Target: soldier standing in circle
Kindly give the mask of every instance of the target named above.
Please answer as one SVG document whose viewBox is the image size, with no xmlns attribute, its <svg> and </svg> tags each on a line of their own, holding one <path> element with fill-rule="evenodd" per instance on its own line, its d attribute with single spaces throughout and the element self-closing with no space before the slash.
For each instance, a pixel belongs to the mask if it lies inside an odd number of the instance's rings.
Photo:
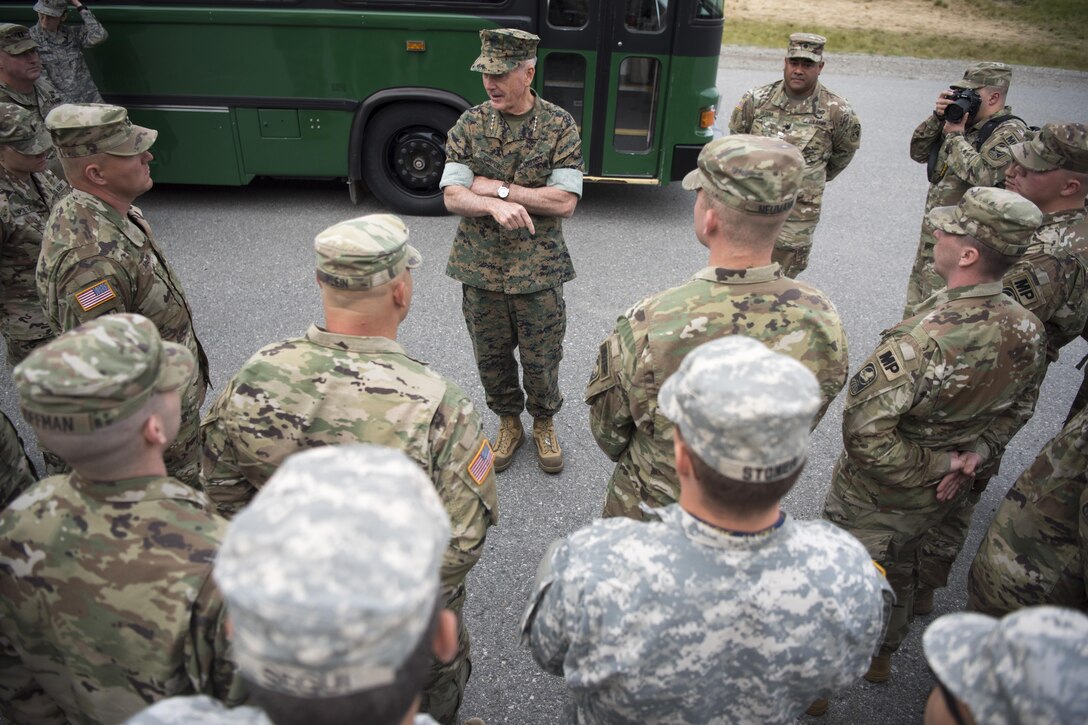
<svg viewBox="0 0 1088 725">
<path fill-rule="evenodd" d="M 675 464 L 680 483 L 679 502 L 657 510 L 659 521 L 601 520 L 553 544 L 544 556 L 522 625 L 523 637 L 541 668 L 567 679 L 579 723 L 718 722 L 792 723 L 814 700 L 851 685 L 865 670 L 884 633 L 891 596 L 888 584 L 857 539 L 823 521 L 797 521 L 781 510 L 780 501 L 798 479 L 806 460 L 811 422 L 822 401 L 817 380 L 803 364 L 750 338 L 734 335 L 704 343 L 689 354 L 660 390 L 661 409 L 673 421 Z"/>
<path fill-rule="evenodd" d="M 43 122 L 50 111 L 63 102 L 59 92 L 43 74 L 43 66 L 36 41 L 32 38 L 28 29 L 23 26 L 10 23 L 0 23 L 0 102 L 10 102 L 37 113 Z"/>
<path fill-rule="evenodd" d="M 276 470 L 256 500 L 232 520 L 215 563 L 214 576 L 228 603 L 234 655 L 253 706 L 229 709 L 205 695 L 162 701 L 129 720 L 126 725 L 189 725 L 200 722 L 221 725 L 353 725 L 359 723 L 435 725 L 433 718 L 414 713 L 433 658 L 451 660 L 457 651 L 457 615 L 443 607 L 439 571 L 451 532 L 447 515 L 428 477 L 405 454 L 380 445 L 325 446 L 291 456 Z"/>
<path fill-rule="evenodd" d="M 109 35 L 88 7 L 77 0 L 38 0 L 34 6 L 39 22 L 29 29 L 30 35 L 37 43 L 45 74 L 66 103 L 103 103 L 102 98 L 91 76 L 83 55 L 83 50 L 103 43 Z M 69 3 L 83 21 L 83 27 L 75 27 L 64 24 Z"/>
<path fill-rule="evenodd" d="M 412 269 L 422 263 L 418 250 L 407 244 L 408 231 L 399 217 L 378 213 L 336 224 L 316 236 L 317 278 L 325 314 L 325 329 L 313 324 L 303 337 L 273 343 L 254 354 L 229 382 L 203 421 L 204 456 L 201 475 L 202 485 L 222 513 L 229 516 L 246 506 L 289 454 L 316 446 L 366 442 L 403 450 L 428 475 L 450 514 L 453 530 L 442 567 L 443 605 L 461 615 L 466 595 L 464 579 L 482 554 L 488 527 L 498 521 L 498 507 L 492 453 L 475 408 L 460 388 L 412 357 L 396 341 L 398 329 L 409 313 L 413 291 Z M 471 668 L 468 630 L 461 623 L 458 655 L 451 663 L 436 663 L 425 689 L 422 709 L 443 723 L 455 723 Z"/>
<path fill-rule="evenodd" d="M 489 100 L 465 112 L 449 132 L 442 186 L 447 211 L 461 216 L 445 273 L 463 284 L 463 311 L 489 408 L 501 418 L 494 446 L 496 471 L 506 470 L 525 437 L 520 417 L 525 408 L 534 419 L 533 432 L 539 467 L 547 473 L 560 473 L 564 462 L 553 419 L 564 403 L 557 378 L 567 320 L 562 285 L 576 276 L 562 233 L 562 219 L 571 217 L 582 192 L 582 151 L 576 124 L 565 110 L 538 97 L 531 87 L 535 72 L 538 37 L 518 29 L 481 30 L 481 53 L 470 69 L 481 73 Z M 514 350 L 519 349 L 523 379 L 520 384 Z"/>
<path fill-rule="evenodd" d="M 645 519 L 642 503 L 657 507 L 676 502 L 679 492 L 672 447 L 673 425 L 657 403 L 661 386 L 691 350 L 710 339 L 735 334 L 750 336 L 800 361 L 813 372 L 820 384 L 821 404 L 814 426 L 846 382 L 849 364 L 846 338 L 837 310 L 822 292 L 804 283 L 787 278 L 771 258 L 775 240 L 803 183 L 804 161 L 794 146 L 778 139 L 736 134 L 707 143 L 698 157 L 698 167 L 683 179 L 684 189 L 695 190 L 694 235 L 709 251 L 709 263 L 689 282 L 640 301 L 618 319 L 614 333 L 601 344 L 597 362 L 584 396 L 590 410 L 590 428 L 599 446 L 617 464 L 608 486 L 603 515 Z"/>
<path fill-rule="evenodd" d="M 1045 332 L 1037 318 L 1002 293 L 1001 276 L 1022 254 L 1043 216 L 1036 206 L 1013 192 L 983 187 L 969 189 L 956 207 L 939 207 L 929 212 L 927 222 L 936 230 L 935 267 L 948 286 L 927 300 L 918 313 L 885 333 L 879 346 L 851 379 L 843 419 L 844 451 L 836 464 L 822 515 L 855 535 L 884 568 L 897 597 L 887 635 L 865 678 L 874 683 L 889 679 L 891 656 L 908 632 L 918 580 L 917 554 L 926 532 L 970 503 L 973 480 L 991 477 L 1008 442 L 1032 414 L 1045 364 Z"/>
<path fill-rule="evenodd" d="M 786 276 L 794 278 L 807 267 L 815 229 L 819 220 L 825 185 L 846 168 L 860 146 L 861 124 L 848 102 L 819 83 L 819 76 L 824 66 L 823 55 L 826 38 L 810 33 L 795 33 L 790 36 L 782 80 L 748 91 L 736 105 L 729 122 L 730 133 L 751 134 L 780 138 L 793 144 L 802 152 L 805 162 L 805 173 L 795 205 L 776 241 L 773 260 L 781 265 Z"/>
<path fill-rule="evenodd" d="M 209 382 L 208 361 L 194 329 L 192 314 L 180 283 L 153 238 L 148 224 L 133 201 L 153 186 L 148 163 L 153 158 L 149 150 L 157 136 L 157 131 L 133 125 L 122 107 L 97 104 L 64 104 L 51 111 L 46 123 L 73 191 L 56 204 L 47 222 L 36 272 L 38 294 L 52 329 L 59 333 L 106 314 L 118 312 L 136 312 L 152 320 L 165 340 L 185 346 L 199 363 L 182 396 L 182 430 L 165 456 L 170 475 L 197 487 L 200 451 L 199 414 Z"/>
<path fill-rule="evenodd" d="M 33 465 L 26 454 L 24 445 L 11 419 L 4 413 L 0 412 L 0 511 L 38 479 Z"/>
<path fill-rule="evenodd" d="M 46 478 L 33 485 L 0 514 L 0 713 L 11 723 L 63 722 L 118 723 L 160 698 L 203 692 L 234 706 L 245 699 L 229 655 L 223 600 L 211 577 L 212 564 L 228 522 L 213 513 L 208 497 L 168 476 L 162 456 L 180 427 L 180 395 L 195 373 L 195 359 L 186 347 L 162 341 L 153 322 L 137 315 L 119 314 L 90 322 L 35 350 L 14 372 L 21 410 L 41 441 L 73 467 L 73 473 Z"/>
<path fill-rule="evenodd" d="M 969 187 L 1002 186 L 1005 169 L 1011 161 L 1010 147 L 1024 139 L 1027 127 L 1005 103 L 1011 81 L 1012 70 L 1007 64 L 995 62 L 979 62 L 968 67 L 961 80 L 952 84 L 952 90 L 942 90 L 938 95 L 934 112 L 915 129 L 910 142 L 910 158 L 926 165 L 930 183 L 916 256 L 908 282 L 904 318 L 915 314 L 914 308 L 945 285 L 934 267 L 933 251 L 936 241 L 933 228 L 928 221 L 928 212 L 937 207 L 955 205 Z M 955 122 L 945 119 L 946 109 L 953 103 L 953 91 L 975 93 L 979 99 L 978 109 Z"/>
</svg>

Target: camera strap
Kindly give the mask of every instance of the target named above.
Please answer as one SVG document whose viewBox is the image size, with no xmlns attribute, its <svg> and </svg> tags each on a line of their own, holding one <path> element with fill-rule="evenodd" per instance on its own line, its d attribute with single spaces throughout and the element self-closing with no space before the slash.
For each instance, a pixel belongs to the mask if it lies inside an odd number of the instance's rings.
<svg viewBox="0 0 1088 725">
<path fill-rule="evenodd" d="M 1015 120 L 1020 122 L 1027 126 L 1026 122 L 1017 116 L 1010 114 L 989 119 L 980 127 L 974 143 L 974 147 L 976 151 L 981 151 L 982 147 L 988 139 L 999 126 L 1007 122 Z"/>
</svg>

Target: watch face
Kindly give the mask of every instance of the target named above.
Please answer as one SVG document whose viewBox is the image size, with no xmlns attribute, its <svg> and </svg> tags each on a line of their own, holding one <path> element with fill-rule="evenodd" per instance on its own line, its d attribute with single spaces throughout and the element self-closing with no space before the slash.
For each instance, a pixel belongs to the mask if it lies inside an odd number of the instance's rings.
<svg viewBox="0 0 1088 725">
<path fill-rule="evenodd" d="M 510 189 L 506 186 L 500 186 L 497 191 L 498 197 L 504 199 L 508 197 Z"/>
</svg>

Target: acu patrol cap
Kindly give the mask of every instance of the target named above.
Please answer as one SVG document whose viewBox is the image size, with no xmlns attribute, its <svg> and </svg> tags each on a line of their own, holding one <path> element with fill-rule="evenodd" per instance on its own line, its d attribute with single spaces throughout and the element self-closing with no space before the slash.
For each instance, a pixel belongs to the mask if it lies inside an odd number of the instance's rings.
<svg viewBox="0 0 1088 725">
<path fill-rule="evenodd" d="M 984 61 L 973 64 L 966 69 L 962 79 L 951 84 L 951 88 L 970 89 L 976 89 L 987 86 L 994 87 L 1009 88 L 1011 81 L 1012 69 L 1008 64 L 997 62 Z"/>
<path fill-rule="evenodd" d="M 52 17 L 60 17 L 64 15 L 67 10 L 68 4 L 67 0 L 38 0 L 32 8 L 37 13 Z"/>
<path fill-rule="evenodd" d="M 36 349 L 16 367 L 13 374 L 23 416 L 35 430 L 62 433 L 88 434 L 124 419 L 137 412 L 154 394 L 180 389 L 192 380 L 196 367 L 193 355 L 183 346 L 162 340 L 154 323 L 137 314 L 112 314 L 89 322 Z"/>
<path fill-rule="evenodd" d="M 263 687 L 293 696 L 319 698 L 335 697 L 390 684 L 433 620 L 440 595 L 439 571 L 451 532 L 448 516 L 427 474 L 402 452 L 375 444 L 320 447 L 292 455 L 276 470 L 254 501 L 233 518 L 216 559 L 213 575 L 226 600 L 232 623 L 232 649 L 239 671 Z"/>
<path fill-rule="evenodd" d="M 677 371 L 664 382 L 659 395 L 660 410 L 678 427 L 687 445 L 707 464 L 730 479 L 754 483 L 772 482 L 786 478 L 801 468 L 806 459 L 812 421 L 821 404 L 818 382 L 812 372 L 795 359 L 772 351 L 759 341 L 738 334 L 706 342 L 688 354 Z"/>
<path fill-rule="evenodd" d="M 927 221 L 935 228 L 954 235 L 968 235 L 1003 255 L 1017 257 L 1025 253 L 1030 237 L 1042 223 L 1042 213 L 1034 203 L 1011 191 L 989 187 L 973 187 L 967 191 L 956 206 L 937 207 L 928 212 Z"/>
<path fill-rule="evenodd" d="M 52 147 L 51 139 L 37 114 L 12 103 L 0 103 L 0 145 L 6 145 L 18 152 L 28 155 L 39 155 Z"/>
<path fill-rule="evenodd" d="M 407 244 L 408 229 L 400 218 L 390 214 L 372 214 L 339 223 L 326 229 L 315 238 L 315 249 L 317 256 L 317 276 L 321 282 L 337 289 L 354 290 L 370 289 L 392 281 L 406 269 L 415 269 L 422 263 L 421 255 L 415 248 Z"/>
<path fill-rule="evenodd" d="M 0 50 L 12 55 L 19 55 L 39 46 L 29 34 L 28 29 L 21 25 L 9 23 L 0 23 Z"/>
<path fill-rule="evenodd" d="M 486 29 L 480 31 L 481 53 L 471 66 L 470 70 L 492 75 L 500 75 L 513 71 L 521 62 L 535 58 L 539 37 L 523 30 L 506 28 L 494 30 Z"/>
<path fill-rule="evenodd" d="M 824 36 L 808 33 L 794 33 L 789 36 L 789 43 L 786 57 L 790 59 L 799 58 L 811 60 L 818 63 L 822 61 L 822 56 L 827 40 Z"/>
<path fill-rule="evenodd" d="M 1014 725 L 1088 722 L 1088 617 L 1076 610 L 1049 606 L 1037 606 L 1019 610 L 999 619 L 972 612 L 954 613 L 939 618 L 926 630 L 923 639 L 925 657 L 937 678 L 970 709 L 974 722 L 995 725 Z"/>
<path fill-rule="evenodd" d="M 778 138 L 749 135 L 731 135 L 712 141 L 703 148 L 698 156 L 697 168 L 686 175 L 682 183 L 683 188 L 690 191 L 701 189 L 718 201 L 748 214 L 761 215 L 775 215 L 792 209 L 804 170 L 804 158 L 795 146 Z"/>
<path fill-rule="evenodd" d="M 157 138 L 157 131 L 132 124 L 125 108 L 106 104 L 62 104 L 49 112 L 45 120 L 59 156 L 64 157 L 80 157 L 103 153 L 119 156 L 136 156 L 148 150 Z"/>
<path fill-rule="evenodd" d="M 1033 138 L 1014 145 L 1010 149 L 1013 157 L 1018 164 L 1031 171 L 1040 172 L 1062 169 L 1080 173 L 1088 173 L 1088 125 L 1077 123 L 1051 123 L 1045 125 Z"/>
</svg>

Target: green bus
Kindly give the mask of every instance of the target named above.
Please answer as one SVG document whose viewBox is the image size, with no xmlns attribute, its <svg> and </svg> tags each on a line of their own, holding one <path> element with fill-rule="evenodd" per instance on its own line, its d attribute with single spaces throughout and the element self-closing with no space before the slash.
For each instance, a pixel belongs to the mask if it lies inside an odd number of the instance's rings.
<svg viewBox="0 0 1088 725">
<path fill-rule="evenodd" d="M 106 101 L 129 107 L 134 122 L 159 129 L 152 171 L 157 182 L 244 186 L 256 176 L 344 178 L 355 201 L 366 189 L 388 208 L 406 214 L 444 214 L 439 188 L 446 133 L 464 110 L 486 99 L 479 75 L 467 69 L 479 52 L 479 29 L 514 26 L 540 35 L 536 92 L 570 111 L 580 127 L 588 180 L 664 185 L 694 168 L 699 149 L 710 140 L 718 98 L 716 79 L 723 24 L 723 0 L 111 0 L 91 7 L 110 34 L 106 43 L 86 51 L 87 61 Z M 7 19 L 32 24 L 31 0 L 5 1 Z"/>
</svg>

